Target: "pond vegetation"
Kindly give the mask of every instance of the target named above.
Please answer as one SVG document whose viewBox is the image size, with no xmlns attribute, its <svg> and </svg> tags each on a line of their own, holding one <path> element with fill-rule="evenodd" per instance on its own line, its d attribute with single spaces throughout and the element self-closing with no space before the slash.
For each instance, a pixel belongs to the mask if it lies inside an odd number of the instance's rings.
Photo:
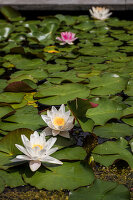
<svg viewBox="0 0 133 200">
<path fill-rule="evenodd" d="M 131 200 L 132 191 L 133 147 L 133 39 L 133 20 L 123 20 L 113 17 L 106 20 L 99 20 L 93 19 L 88 15 L 71 16 L 67 15 L 57 14 L 53 16 L 41 16 L 31 20 L 27 19 L 18 12 L 9 7 L 2 7 L 0 11 L 5 18 L 0 18 L 0 119 L 0 199 L 33 199 L 60 200 L 64 199 L 68 200 Z M 24 134 L 28 139 L 37 130 L 40 134 L 48 125 L 51 130 L 52 137 L 58 138 L 54 146 L 57 151 L 51 155 L 61 165 L 51 165 L 42 161 L 42 164 L 36 172 L 30 170 L 28 162 L 19 162 L 15 163 L 11 161 L 22 154 L 16 144 L 23 146 Z M 44 148 L 38 143 L 33 145 L 32 148 Z M 65 119 L 71 118 L 70 123 L 65 126 Z M 45 136 L 47 141 L 52 141 L 51 136 Z M 58 112 L 64 113 L 58 117 Z M 66 42 L 63 38 L 71 39 Z M 63 111 L 59 111 L 61 104 Z M 47 150 L 50 151 L 51 145 Z M 62 35 L 63 32 L 68 35 Z M 53 115 L 51 108 L 54 110 Z M 62 104 L 66 104 L 64 108 Z"/>
</svg>

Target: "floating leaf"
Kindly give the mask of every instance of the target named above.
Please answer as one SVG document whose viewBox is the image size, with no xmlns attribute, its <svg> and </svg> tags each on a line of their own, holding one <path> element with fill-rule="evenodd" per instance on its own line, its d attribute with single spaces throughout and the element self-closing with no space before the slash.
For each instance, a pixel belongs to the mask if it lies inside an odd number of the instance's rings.
<svg viewBox="0 0 133 200">
<path fill-rule="evenodd" d="M 81 126 L 84 132 L 91 132 L 94 125 L 94 124 L 93 120 L 87 118 L 85 114 L 86 114 L 86 112 L 89 108 L 93 108 L 92 107 L 91 103 L 87 100 L 77 98 L 77 99 L 72 101 L 68 101 L 68 106 L 71 111 Z"/>
<path fill-rule="evenodd" d="M 86 188 L 81 188 L 75 191 L 73 191 L 71 192 L 69 200 L 82 200 L 80 199 L 86 200 L 90 200 L 88 199 L 95 200 L 109 200 L 113 199 L 118 200 L 129 200 L 130 196 L 128 189 L 124 185 L 120 185 L 117 183 L 108 181 L 104 181 L 99 179 L 96 179 L 95 181 L 90 187 Z"/>
<path fill-rule="evenodd" d="M 24 93 L 18 93 L 8 92 L 4 92 L 0 94 L 0 102 L 11 103 L 21 103 L 21 102 L 24 97 Z"/>
<path fill-rule="evenodd" d="M 32 106 L 25 106 L 25 107 L 18 109 L 17 109 L 15 114 L 5 119 L 5 121 L 9 122 L 13 122 L 18 124 L 22 125 L 23 127 L 29 125 L 27 126 L 32 128 L 31 129 L 35 130 L 37 129 L 45 126 L 45 124 L 41 117 L 38 113 L 38 110 Z"/>
<path fill-rule="evenodd" d="M 49 171 L 42 167 L 37 171 L 34 173 L 33 173 L 27 169 L 26 170 L 23 176 L 26 183 L 27 183 L 40 189 L 44 188 L 48 190 L 56 190 L 67 189 L 72 190 L 80 186 L 84 186 L 90 184 L 91 184 L 94 179 L 94 175 L 92 170 L 83 164 L 79 162 L 71 162 L 73 163 L 64 162 L 62 166 L 54 167 L 50 169 L 53 171 Z"/>
<path fill-rule="evenodd" d="M 38 90 L 38 91 L 35 96 L 37 98 L 44 98 L 39 100 L 40 103 L 50 105 L 59 105 L 65 103 L 67 103 L 68 100 L 71 100 L 77 97 L 82 98 L 87 98 L 85 97 L 89 96 L 89 89 L 87 87 L 80 84 L 74 83 L 70 83 L 72 84 L 55 85 L 51 85 L 53 86 L 47 87 L 42 85 Z"/>
<path fill-rule="evenodd" d="M 133 127 L 129 126 L 125 124 L 119 123 L 109 123 L 111 124 L 106 124 L 103 126 L 98 126 L 94 128 L 94 132 L 97 136 L 105 138 L 116 138 L 128 136 L 132 136 L 133 132 Z"/>
<path fill-rule="evenodd" d="M 87 155 L 85 150 L 81 147 L 71 147 L 63 149 L 62 149 L 58 151 L 51 155 L 54 157 L 60 160 L 84 160 L 86 156 Z"/>
<path fill-rule="evenodd" d="M 93 156 L 95 161 L 100 163 L 101 164 L 105 166 L 109 166 L 115 162 L 113 161 L 120 160 L 124 160 L 128 163 L 131 168 L 133 168 L 133 157 L 131 153 L 127 148 L 128 148 L 128 142 L 123 138 L 119 138 L 121 139 L 114 142 L 115 141 L 109 141 L 105 142 L 102 144 L 98 145 L 94 148 L 92 152 L 92 156 Z"/>
<path fill-rule="evenodd" d="M 87 117 L 92 119 L 95 123 L 95 125 L 103 125 L 109 120 L 113 118 L 120 119 L 120 118 L 122 115 L 122 106 L 116 102 L 111 100 L 102 98 L 98 103 L 100 105 L 94 109 L 92 108 L 91 108 L 87 110 L 86 115 Z"/>
<path fill-rule="evenodd" d="M 127 79 L 119 76 L 120 75 L 114 74 L 105 74 L 101 77 L 99 77 L 95 76 L 90 78 L 90 84 L 88 85 L 92 90 L 91 89 L 91 94 L 96 95 L 108 95 L 115 94 L 122 91 L 123 90 L 124 90 L 127 84 Z"/>
</svg>

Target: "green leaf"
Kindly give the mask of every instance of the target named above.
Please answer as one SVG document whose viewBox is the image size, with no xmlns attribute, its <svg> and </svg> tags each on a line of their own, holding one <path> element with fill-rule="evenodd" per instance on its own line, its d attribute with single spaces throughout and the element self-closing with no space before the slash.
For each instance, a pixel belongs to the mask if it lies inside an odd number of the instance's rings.
<svg viewBox="0 0 133 200">
<path fill-rule="evenodd" d="M 0 107 L 0 118 L 1 118 L 10 113 L 13 111 L 14 111 L 11 107 L 7 106 L 3 106 L 5 107 Z"/>
<path fill-rule="evenodd" d="M 76 144 L 76 142 L 72 137 L 68 139 L 69 138 L 65 138 L 63 137 L 58 135 L 57 138 L 57 140 L 55 144 L 55 147 L 58 147 L 58 149 L 62 149 L 62 148 L 71 146 L 75 144 Z"/>
<path fill-rule="evenodd" d="M 5 154 L 5 156 L 9 157 L 7 156 L 12 156 L 18 154 L 20 154 L 20 152 L 15 146 L 15 144 L 18 144 L 23 145 L 21 138 L 21 136 L 22 134 L 28 137 L 29 139 L 29 137 L 33 132 L 32 130 L 28 129 L 24 128 L 26 129 L 18 129 L 9 133 L 9 134 L 3 137 L 0 141 L 0 151 L 7 154 L 6 156 Z M 3 153 L 3 159 L 4 157 L 4 155 Z"/>
<path fill-rule="evenodd" d="M 0 94 L 0 102 L 11 103 L 21 103 L 22 99 L 23 99 L 25 94 L 23 93 L 18 93 L 8 92 L 4 92 Z"/>
<path fill-rule="evenodd" d="M 40 103 L 50 105 L 59 105 L 65 103 L 67 103 L 68 100 L 71 100 L 77 97 L 82 98 L 87 98 L 85 97 L 89 96 L 89 89 L 85 86 L 81 84 L 73 83 L 65 83 L 67 84 L 59 85 L 54 85 L 47 87 L 44 85 L 40 86 L 37 93 L 36 93 L 35 97 L 38 98 L 44 98 L 39 100 Z"/>
<path fill-rule="evenodd" d="M 81 147 L 70 147 L 68 148 L 62 149 L 58 151 L 53 154 L 52 153 L 52 157 L 56 158 L 60 160 L 84 160 L 86 156 L 87 155 L 85 150 Z"/>
<path fill-rule="evenodd" d="M 15 114 L 5 119 L 5 121 L 10 122 L 14 122 L 19 124 L 23 124 L 23 126 L 25 125 L 29 125 L 31 126 L 31 130 L 32 128 L 36 130 L 37 129 L 41 128 L 41 127 L 45 126 L 45 124 L 41 117 L 38 113 L 38 112 L 37 108 L 35 108 L 32 106 L 26 106 L 24 107 L 16 110 L 16 112 L 14 113 Z"/>
<path fill-rule="evenodd" d="M 120 118 L 122 115 L 122 106 L 114 101 L 107 99 L 103 98 L 98 102 L 99 106 L 95 108 L 96 109 L 91 108 L 87 110 L 86 115 L 87 117 L 92 119 L 95 123 L 95 125 L 103 125 L 109 120 L 113 118 L 120 119 Z"/>
<path fill-rule="evenodd" d="M 10 21 L 18 21 L 22 20 L 22 18 L 19 12 L 12 8 L 8 6 L 3 6 L 0 10 L 3 15 Z"/>
<path fill-rule="evenodd" d="M 130 196 L 128 189 L 123 185 L 119 185 L 118 183 L 108 181 L 104 181 L 99 179 L 96 179 L 95 181 L 90 187 L 86 188 L 81 188 L 75 191 L 73 191 L 71 192 L 69 200 L 90 200 L 109 200 L 113 199 L 118 200 L 129 200 Z"/>
<path fill-rule="evenodd" d="M 133 96 L 133 79 L 130 79 L 128 82 L 126 90 L 123 92 L 129 96 Z"/>
<path fill-rule="evenodd" d="M 5 170 L 0 170 L 0 178 L 1 176 L 4 181 L 6 186 L 8 186 L 12 188 L 13 187 L 17 187 L 23 185 L 25 185 L 24 180 L 23 182 L 22 177 L 19 171 L 17 170 L 18 171 L 13 170 L 9 170 L 9 172 L 3 171 Z"/>
<path fill-rule="evenodd" d="M 125 89 L 125 88 L 127 84 L 127 79 L 119 76 L 120 75 L 115 74 L 111 74 L 107 73 L 108 74 L 105 74 L 101 77 L 94 76 L 94 77 L 89 78 L 90 80 L 90 82 L 88 86 L 92 89 L 91 92 L 92 95 L 110 95 L 118 93 Z"/>
<path fill-rule="evenodd" d="M 89 108 L 93 108 L 92 107 L 89 101 L 87 100 L 77 98 L 77 99 L 72 101 L 68 101 L 68 106 L 71 111 L 75 117 L 76 119 L 79 123 L 84 132 L 91 132 L 93 128 L 94 124 L 94 122 L 90 119 L 87 118 L 85 114 L 86 114 L 86 112 Z"/>
<path fill-rule="evenodd" d="M 5 183 L 2 177 L 0 175 L 0 193 L 2 193 L 4 191 L 5 187 Z"/>
<path fill-rule="evenodd" d="M 121 160 L 125 160 L 129 165 L 132 169 L 133 167 L 133 157 L 130 151 L 127 150 L 128 146 L 128 142 L 123 138 L 119 138 L 121 139 L 114 142 L 115 141 L 109 141 L 105 142 L 102 144 L 98 145 L 94 148 L 92 152 L 92 156 L 93 156 L 95 161 L 100 163 L 101 164 L 105 166 L 110 166 L 115 161 L 119 159 Z"/>
<path fill-rule="evenodd" d="M 25 79 L 22 81 L 16 81 L 9 84 L 5 89 L 6 92 L 29 92 L 35 90 L 37 87 L 37 85 L 33 82 L 31 80 Z"/>
<path fill-rule="evenodd" d="M 0 80 L 0 92 L 2 92 L 7 85 L 8 85 L 7 80 L 1 79 Z"/>
<path fill-rule="evenodd" d="M 131 126 L 133 126 L 133 118 L 122 118 L 122 121 L 127 124 Z"/>
<path fill-rule="evenodd" d="M 105 138 L 116 138 L 128 136 L 132 136 L 133 132 L 133 127 L 131 127 L 125 124 L 119 123 L 109 123 L 111 124 L 106 124 L 103 126 L 98 126 L 94 128 L 94 134 L 96 134 L 98 136 Z"/>
<path fill-rule="evenodd" d="M 64 162 L 62 166 L 54 167 L 50 169 L 53 171 L 49 171 L 42 167 L 37 171 L 34 173 L 26 169 L 25 173 L 23 176 L 25 182 L 40 189 L 44 188 L 48 190 L 56 190 L 67 189 L 72 190 L 80 186 L 84 186 L 90 184 L 91 184 L 94 179 L 94 175 L 92 170 L 86 166 L 79 162 L 67 163 L 69 162 Z"/>
</svg>

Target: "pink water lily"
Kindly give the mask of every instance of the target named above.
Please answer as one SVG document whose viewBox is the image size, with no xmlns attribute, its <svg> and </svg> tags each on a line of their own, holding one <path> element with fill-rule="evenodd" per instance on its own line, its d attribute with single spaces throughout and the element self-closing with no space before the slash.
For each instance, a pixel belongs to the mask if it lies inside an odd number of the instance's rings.
<svg viewBox="0 0 133 200">
<path fill-rule="evenodd" d="M 61 32 L 61 37 L 57 37 L 55 38 L 63 43 L 59 43 L 62 45 L 67 44 L 72 45 L 73 43 L 77 38 L 76 36 L 75 38 L 75 33 L 69 32 Z"/>
</svg>

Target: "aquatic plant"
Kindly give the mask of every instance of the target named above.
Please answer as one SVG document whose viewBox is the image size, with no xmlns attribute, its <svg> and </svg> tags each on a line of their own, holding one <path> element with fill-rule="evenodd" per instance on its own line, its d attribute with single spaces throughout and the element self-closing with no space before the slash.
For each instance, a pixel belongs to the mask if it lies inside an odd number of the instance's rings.
<svg viewBox="0 0 133 200">
<path fill-rule="evenodd" d="M 89 9 L 91 16 L 96 19 L 101 20 L 106 20 L 108 17 L 109 19 L 109 17 L 112 13 L 108 11 L 111 11 L 107 8 L 103 7 L 92 7 L 92 9 Z"/>
<path fill-rule="evenodd" d="M 67 44 L 72 45 L 75 40 L 78 38 L 76 36 L 75 38 L 75 33 L 69 32 L 62 32 L 61 35 L 61 37 L 57 37 L 55 38 L 63 43 L 59 43 L 62 45 Z"/>
<path fill-rule="evenodd" d="M 70 110 L 66 112 L 65 111 L 65 107 L 63 103 L 59 109 L 58 111 L 53 105 L 51 111 L 48 110 L 47 113 L 47 115 L 41 115 L 42 118 L 46 123 L 49 127 L 45 128 L 44 133 L 45 131 L 46 135 L 51 135 L 55 136 L 59 134 L 61 136 L 68 138 L 70 137 L 68 131 L 72 129 L 74 125 L 73 120 L 74 122 L 74 117 L 72 116 L 70 116 Z"/>
<path fill-rule="evenodd" d="M 63 164 L 62 162 L 50 156 L 52 154 L 57 151 L 58 147 L 52 148 L 51 148 L 54 144 L 56 142 L 57 138 L 51 138 L 47 141 L 46 141 L 44 132 L 43 134 L 42 132 L 39 137 L 39 135 L 37 131 L 34 132 L 34 133 L 30 135 L 30 141 L 25 135 L 21 135 L 21 138 L 24 145 L 24 147 L 20 145 L 16 144 L 15 145 L 19 150 L 25 154 L 26 155 L 17 155 L 16 158 L 15 158 L 10 161 L 15 162 L 29 161 L 29 166 L 32 171 L 36 171 L 41 165 L 41 161 L 44 165 L 45 161 L 47 163 L 59 164 Z"/>
</svg>

